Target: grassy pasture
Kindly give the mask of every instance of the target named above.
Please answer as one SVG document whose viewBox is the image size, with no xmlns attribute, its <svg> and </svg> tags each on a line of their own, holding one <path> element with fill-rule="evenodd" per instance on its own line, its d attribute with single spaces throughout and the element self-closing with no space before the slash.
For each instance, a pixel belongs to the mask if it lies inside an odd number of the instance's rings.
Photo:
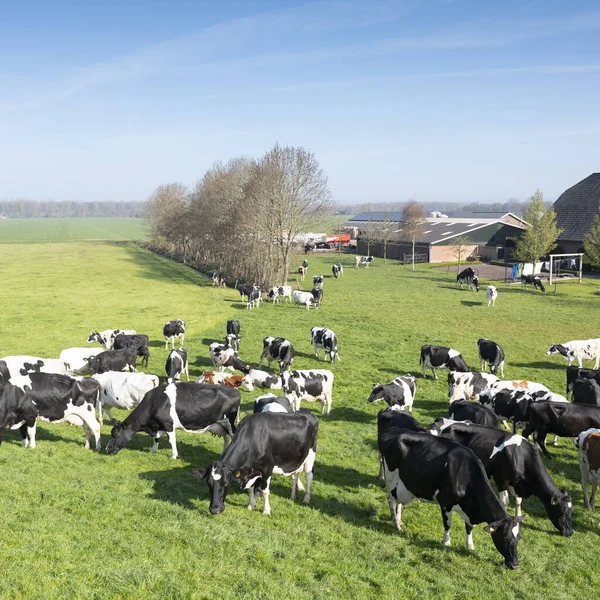
<svg viewBox="0 0 600 600">
<path fill-rule="evenodd" d="M 413 273 L 408 268 L 377 260 L 369 269 L 354 269 L 352 256 L 341 255 L 346 271 L 344 279 L 325 278 L 323 308 L 310 311 L 284 304 L 245 311 L 235 290 L 211 288 L 208 278 L 133 246 L 73 242 L 68 244 L 3 245 L 0 251 L 4 268 L 4 303 L 0 329 L 0 355 L 27 354 L 56 357 L 62 348 L 84 346 L 89 330 L 124 327 L 150 334 L 152 355 L 148 371 L 162 375 L 167 354 L 162 341 L 162 324 L 173 317 L 187 319 L 186 343 L 194 377 L 210 365 L 208 343 L 223 338 L 227 318 L 239 318 L 242 328 L 241 357 L 248 362 L 258 362 L 265 334 L 289 337 L 296 349 L 295 368 L 324 367 L 313 355 L 309 333 L 312 325 L 330 326 L 338 335 L 341 361 L 332 366 L 336 377 L 332 414 L 321 419 L 311 506 L 289 500 L 290 479 L 273 478 L 270 517 L 246 511 L 247 495 L 232 487 L 222 516 L 209 515 L 207 487 L 190 476 L 191 467 L 208 465 L 222 450 L 220 439 L 177 432 L 180 460 L 172 462 L 166 438 L 157 454 L 150 455 L 151 439 L 140 433 L 115 457 L 84 450 L 82 428 L 40 423 L 36 450 L 21 449 L 18 432 L 8 432 L 0 453 L 3 476 L 0 517 L 2 527 L 0 597 L 264 598 L 350 597 L 405 598 L 596 598 L 600 587 L 597 517 L 583 509 L 576 452 L 571 441 L 563 439 L 547 465 L 557 483 L 573 496 L 575 536 L 567 540 L 556 532 L 536 498 L 524 500 L 524 537 L 519 546 L 520 570 L 509 573 L 481 525 L 474 530 L 475 552 L 466 551 L 461 518 L 455 516 L 451 549 L 441 546 L 443 527 L 438 506 L 417 502 L 404 509 L 405 532 L 393 531 L 384 493 L 377 480 L 376 415 L 381 406 L 366 403 L 373 382 L 388 382 L 398 374 L 419 373 L 419 350 L 423 343 L 447 344 L 462 351 L 468 364 L 477 365 L 476 339 L 485 336 L 503 345 L 507 356 L 506 377 L 543 381 L 555 392 L 564 393 L 565 361 L 544 355 L 549 343 L 599 336 L 597 283 L 563 284 L 556 293 L 538 294 L 500 283 L 496 309 L 487 309 L 484 294 L 456 289 L 449 275 L 423 268 Z M 445 371 L 438 382 L 418 377 L 414 415 L 425 425 L 448 411 Z M 309 275 L 328 274 L 338 255 L 309 256 Z M 257 392 L 242 394 L 242 415 L 250 412 Z M 105 447 L 111 430 L 104 425 L 102 442 Z"/>
<path fill-rule="evenodd" d="M 29 218 L 25 219 L 12 219 L 0 220 L 0 243 L 10 243 L 65 242 L 75 240 L 121 240 L 146 239 L 146 233 L 144 220 L 131 218 Z"/>
</svg>

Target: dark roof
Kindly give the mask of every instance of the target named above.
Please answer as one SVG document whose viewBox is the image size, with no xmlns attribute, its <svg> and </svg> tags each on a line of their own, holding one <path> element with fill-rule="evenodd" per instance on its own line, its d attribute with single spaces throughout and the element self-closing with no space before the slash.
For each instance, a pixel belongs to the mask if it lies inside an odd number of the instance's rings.
<svg viewBox="0 0 600 600">
<path fill-rule="evenodd" d="M 374 212 L 364 212 L 354 216 L 346 222 L 350 224 L 355 221 L 381 221 L 388 220 L 394 222 L 398 222 L 402 221 L 403 217 L 402 212 L 397 211 L 379 212 Z"/>
<path fill-rule="evenodd" d="M 600 173 L 594 173 L 589 176 L 564 192 L 553 205 L 554 210 L 556 213 L 558 226 L 563 229 L 558 239 L 582 242 L 590 228 L 595 215 L 600 214 Z"/>
<path fill-rule="evenodd" d="M 500 220 L 509 213 L 505 211 L 493 212 L 461 212 L 457 212 L 451 213 L 450 217 L 455 218 L 477 218 L 496 219 Z"/>
<path fill-rule="evenodd" d="M 517 235 L 525 229 L 523 227 L 507 224 L 499 220 L 494 221 L 490 220 L 462 220 L 447 218 L 449 219 L 429 219 L 421 228 L 419 233 L 417 233 L 415 241 L 420 244 L 434 244 L 444 242 L 449 239 L 455 238 L 459 236 L 466 236 L 474 240 L 473 244 L 479 244 L 491 236 L 501 226 L 509 229 Z M 409 240 L 403 230 L 401 222 L 395 233 L 397 242 L 408 242 Z M 480 231 L 491 226 L 495 226 L 488 230 Z"/>
</svg>

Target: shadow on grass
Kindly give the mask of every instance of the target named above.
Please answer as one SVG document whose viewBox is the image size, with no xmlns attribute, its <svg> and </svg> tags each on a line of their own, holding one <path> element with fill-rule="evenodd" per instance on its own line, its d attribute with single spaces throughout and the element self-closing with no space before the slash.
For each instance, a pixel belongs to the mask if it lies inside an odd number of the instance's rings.
<svg viewBox="0 0 600 600">
<path fill-rule="evenodd" d="M 381 373 L 390 373 L 396 377 L 401 376 L 415 376 L 422 375 L 422 373 L 419 373 L 418 369 L 414 369 L 411 371 L 407 371 L 402 369 L 390 368 L 383 368 L 378 370 Z"/>
<path fill-rule="evenodd" d="M 376 422 L 376 416 L 368 412 L 354 409 L 354 408 L 339 407 L 337 408 L 333 408 L 331 414 L 328 416 L 322 416 L 323 419 L 334 421 L 340 421 L 360 423 L 367 423 L 372 424 Z"/>
<path fill-rule="evenodd" d="M 567 365 L 561 365 L 553 362 L 547 361 L 536 361 L 538 362 L 516 363 L 511 363 L 511 366 L 527 368 L 549 369 L 558 370 L 565 370 Z"/>
<path fill-rule="evenodd" d="M 482 306 L 486 303 L 482 301 L 473 301 L 461 300 L 461 304 L 468 307 L 481 306 Z"/>
</svg>

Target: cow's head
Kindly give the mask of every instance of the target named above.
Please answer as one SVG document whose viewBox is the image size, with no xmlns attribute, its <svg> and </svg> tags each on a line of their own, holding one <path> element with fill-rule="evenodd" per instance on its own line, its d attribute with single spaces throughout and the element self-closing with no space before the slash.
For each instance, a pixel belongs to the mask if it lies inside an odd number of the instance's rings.
<svg viewBox="0 0 600 600">
<path fill-rule="evenodd" d="M 100 336 L 99 332 L 95 331 L 92 331 L 88 337 L 87 339 L 87 343 L 92 343 L 96 341 L 100 341 Z"/>
<path fill-rule="evenodd" d="M 240 388 L 246 391 L 252 391 L 254 390 L 254 386 L 252 378 L 249 374 L 243 377 Z"/>
<path fill-rule="evenodd" d="M 549 355 L 557 353 L 561 355 L 566 358 L 573 357 L 574 359 L 574 353 L 567 348 L 561 344 L 552 344 L 546 354 Z"/>
<path fill-rule="evenodd" d="M 375 383 L 373 386 L 372 391 L 368 399 L 368 402 L 372 403 L 380 400 L 384 398 L 384 393 L 383 386 L 379 383 Z"/>
<path fill-rule="evenodd" d="M 472 280 L 473 284 L 475 287 L 476 291 L 480 291 L 480 285 L 479 280 L 477 276 L 473 276 Z"/>
<path fill-rule="evenodd" d="M 508 516 L 498 521 L 491 523 L 483 529 L 491 535 L 495 546 L 504 558 L 506 567 L 510 569 L 515 569 L 519 567 L 517 552 L 517 544 L 522 536 L 520 528 L 520 524 L 523 520 L 523 516 L 517 517 Z"/>
<path fill-rule="evenodd" d="M 573 535 L 572 518 L 572 500 L 565 489 L 563 489 L 560 495 L 555 495 L 550 499 L 549 504 L 546 508 L 550 519 L 558 531 L 564 536 L 569 537 Z"/>
<path fill-rule="evenodd" d="M 215 515 L 222 513 L 225 509 L 225 500 L 230 482 L 235 476 L 234 470 L 229 467 L 222 461 L 214 461 L 210 468 L 201 468 L 192 470 L 192 474 L 198 478 L 205 479 L 209 488 L 210 496 L 210 504 L 209 509 L 210 513 Z M 246 475 L 245 471 L 252 471 L 247 467 L 244 471 L 244 478 Z M 240 472 L 239 477 L 242 484 L 242 473 Z"/>
<path fill-rule="evenodd" d="M 106 447 L 106 453 L 114 455 L 118 453 L 127 443 L 133 435 L 133 430 L 124 423 L 117 420 L 113 420 L 114 427 L 111 431 L 111 438 Z"/>
<path fill-rule="evenodd" d="M 542 281 L 540 277 L 534 277 L 533 282 L 535 287 L 539 287 L 543 293 L 544 291 L 545 293 L 545 288 Z"/>
</svg>

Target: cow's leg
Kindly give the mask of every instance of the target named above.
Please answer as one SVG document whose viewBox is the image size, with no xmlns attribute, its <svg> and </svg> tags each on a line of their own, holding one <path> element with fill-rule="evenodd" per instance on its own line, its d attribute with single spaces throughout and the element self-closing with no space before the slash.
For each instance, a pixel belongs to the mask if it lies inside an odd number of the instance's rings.
<svg viewBox="0 0 600 600">
<path fill-rule="evenodd" d="M 380 452 L 379 455 L 379 464 L 380 468 L 379 469 L 379 473 L 378 477 L 380 481 L 385 481 L 384 468 L 384 464 L 383 457 Z"/>
<path fill-rule="evenodd" d="M 331 411 L 332 399 L 332 397 L 329 393 L 326 398 L 327 406 L 327 415 L 329 415 Z"/>
<path fill-rule="evenodd" d="M 504 418 L 502 422 L 503 427 L 507 430 L 510 430 L 510 427 L 506 419 Z"/>
<path fill-rule="evenodd" d="M 161 431 L 157 431 L 152 437 L 153 437 L 153 445 L 151 449 L 151 453 L 156 453 L 158 449 L 160 437 L 166 432 Z"/>
<path fill-rule="evenodd" d="M 452 507 L 448 511 L 441 507 L 442 516 L 444 527 L 444 533 L 442 543 L 446 546 L 451 546 L 451 541 L 450 531 L 452 524 Z"/>
<path fill-rule="evenodd" d="M 103 409 L 107 411 L 106 412 L 109 418 L 110 421 L 114 426 L 115 422 L 111 412 L 110 407 L 106 407 Z"/>
<path fill-rule="evenodd" d="M 522 516 L 522 498 L 520 497 L 511 489 L 511 491 L 514 495 L 515 499 L 516 511 L 515 516 L 518 517 Z"/>
<path fill-rule="evenodd" d="M 558 436 L 556 435 L 554 435 L 553 446 L 557 447 L 558 445 Z"/>
<path fill-rule="evenodd" d="M 549 459 L 551 459 L 552 458 L 547 449 L 545 444 L 545 440 L 547 435 L 546 432 L 536 432 L 536 434 L 534 434 L 535 441 L 537 442 L 545 456 Z"/>
<path fill-rule="evenodd" d="M 499 366 L 499 369 L 501 373 L 501 377 L 504 378 L 504 361 L 502 361 Z"/>
<path fill-rule="evenodd" d="M 318 351 L 318 348 L 316 344 L 313 344 L 314 348 L 315 354 L 317 358 L 320 358 Z"/>
<path fill-rule="evenodd" d="M 271 515 L 271 510 L 269 501 L 270 489 L 271 476 L 266 477 L 262 477 L 265 484 L 262 491 L 263 491 L 264 502 L 263 515 Z"/>
<path fill-rule="evenodd" d="M 594 480 L 593 480 L 591 484 L 592 490 L 590 502 L 590 507 L 593 511 L 595 507 L 595 503 L 596 495 L 598 488 L 598 482 Z"/>
<path fill-rule="evenodd" d="M 423 363 L 423 368 L 422 370 L 423 374 L 423 378 L 426 378 L 427 377 L 426 372 L 426 366 L 424 361 Z"/>
<path fill-rule="evenodd" d="M 499 498 L 500 502 L 504 508 L 506 510 L 507 510 L 509 503 L 509 494 L 508 490 L 503 490 L 499 491 Z"/>
<path fill-rule="evenodd" d="M 254 486 L 250 486 L 248 490 L 249 492 L 249 502 L 247 508 L 249 510 L 254 510 L 256 505 L 255 499 Z"/>
<path fill-rule="evenodd" d="M 466 544 L 468 549 L 470 550 L 474 550 L 475 548 L 474 546 L 472 533 L 473 531 L 473 525 L 470 524 L 465 521 L 466 535 Z"/>
<path fill-rule="evenodd" d="M 580 454 L 579 464 L 580 468 L 580 479 L 583 496 L 584 506 L 586 508 L 590 508 L 589 502 L 588 491 L 589 472 L 588 467 L 584 458 L 582 454 Z"/>
<path fill-rule="evenodd" d="M 19 429 L 20 435 L 21 433 L 22 443 L 22 447 L 25 448 L 28 446 L 28 441 L 27 432 L 28 428 L 26 423 L 23 423 Z M 1 430 L 2 435 L 4 435 L 4 429 Z"/>
<path fill-rule="evenodd" d="M 433 375 L 435 380 L 438 380 L 438 378 L 434 368 L 432 367 L 431 367 Z"/>
<path fill-rule="evenodd" d="M 387 497 L 392 521 L 392 525 L 395 530 L 401 531 L 403 523 L 402 522 L 402 505 L 394 498 L 389 490 L 387 490 Z"/>
<path fill-rule="evenodd" d="M 291 499 L 295 500 L 296 496 L 299 478 L 299 473 L 293 473 L 291 476 L 292 480 Z"/>
<path fill-rule="evenodd" d="M 189 375 L 189 370 L 187 362 L 184 369 L 185 375 L 186 373 L 187 382 L 191 381 L 190 380 Z"/>
<path fill-rule="evenodd" d="M 36 443 L 35 439 L 36 433 L 36 429 L 37 421 L 33 420 L 32 424 L 30 426 L 27 422 L 27 435 L 29 439 L 29 447 L 33 449 L 36 447 Z"/>
<path fill-rule="evenodd" d="M 172 452 L 172 459 L 177 459 L 178 455 L 176 443 L 176 439 L 175 430 L 171 430 L 173 431 L 167 431 L 167 435 L 171 446 Z"/>
</svg>

